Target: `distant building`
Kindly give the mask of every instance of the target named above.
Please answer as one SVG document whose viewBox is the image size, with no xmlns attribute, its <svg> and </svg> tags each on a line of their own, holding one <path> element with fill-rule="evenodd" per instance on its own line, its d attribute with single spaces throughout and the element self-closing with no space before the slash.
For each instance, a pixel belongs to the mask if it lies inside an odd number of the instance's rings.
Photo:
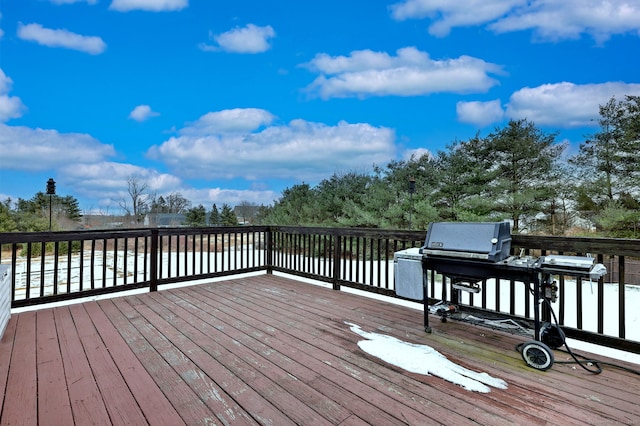
<svg viewBox="0 0 640 426">
<path fill-rule="evenodd" d="M 152 213 L 145 215 L 144 221 L 144 226 L 147 227 L 160 227 L 158 228 L 176 227 L 184 226 L 186 218 L 185 214 L 169 213 Z"/>
<path fill-rule="evenodd" d="M 259 210 L 260 206 L 254 205 L 241 205 L 234 207 L 233 211 L 238 219 L 239 224 L 246 225 L 252 224 Z"/>
</svg>

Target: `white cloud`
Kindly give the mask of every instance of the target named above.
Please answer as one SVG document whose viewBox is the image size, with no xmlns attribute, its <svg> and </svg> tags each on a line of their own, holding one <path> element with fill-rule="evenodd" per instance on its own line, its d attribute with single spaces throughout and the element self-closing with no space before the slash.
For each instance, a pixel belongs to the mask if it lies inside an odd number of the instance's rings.
<svg viewBox="0 0 640 426">
<path fill-rule="evenodd" d="M 418 148 L 414 149 L 409 149 L 405 150 L 401 158 L 406 161 L 417 161 L 424 156 L 428 156 L 426 157 L 431 158 L 434 156 L 430 150 L 423 148 Z"/>
<path fill-rule="evenodd" d="M 229 31 L 219 34 L 210 34 L 210 38 L 215 41 L 218 45 L 210 45 L 203 43 L 199 47 L 205 51 L 224 51 L 238 53 L 260 53 L 269 50 L 271 47 L 269 40 L 276 36 L 274 29 L 270 26 L 259 27 L 253 24 L 249 24 L 244 28 L 237 27 Z"/>
<path fill-rule="evenodd" d="M 12 118 L 16 118 L 21 117 L 26 108 L 18 97 L 13 96 L 9 96 L 13 82 L 9 77 L 5 75 L 2 69 L 0 69 L 0 123 L 5 122 Z"/>
<path fill-rule="evenodd" d="M 547 40 L 574 39 L 584 34 L 590 35 L 598 42 L 606 41 L 611 35 L 617 34 L 634 33 L 640 36 L 640 4 L 626 0 L 566 0 L 562 1 L 548 0 L 471 0 L 460 2 L 445 0 L 406 0 L 391 6 L 392 17 L 398 20 L 427 18 L 432 21 L 428 31 L 434 36 L 446 36 L 453 27 L 484 25 L 496 32 L 509 32 L 532 29 L 540 39 Z"/>
<path fill-rule="evenodd" d="M 146 120 L 152 117 L 159 116 L 159 113 L 152 111 L 151 107 L 147 105 L 139 105 L 134 108 L 129 115 L 129 119 L 130 118 L 136 121 L 141 122 Z"/>
<path fill-rule="evenodd" d="M 51 29 L 45 28 L 36 23 L 25 25 L 19 22 L 17 33 L 18 37 L 24 40 L 33 41 L 39 44 L 51 47 L 60 47 L 80 51 L 94 55 L 101 54 L 106 49 L 106 45 L 100 37 L 79 35 L 64 29 Z"/>
<path fill-rule="evenodd" d="M 103 161 L 99 162 L 75 165 L 68 165 L 62 169 L 62 174 L 69 179 L 74 180 L 80 185 L 80 181 L 86 182 L 88 187 L 103 188 L 107 191 L 115 191 L 126 192 L 127 188 L 127 179 L 134 176 L 148 184 L 148 189 L 151 191 L 171 189 L 181 184 L 181 180 L 175 176 L 160 173 L 154 170 L 131 164 Z"/>
<path fill-rule="evenodd" d="M 494 101 L 482 102 L 473 101 L 471 102 L 458 102 L 456 105 L 456 110 L 459 122 L 475 124 L 481 126 L 485 126 L 489 124 L 501 121 L 504 117 L 504 112 L 500 100 L 492 100 Z"/>
<path fill-rule="evenodd" d="M 188 0 L 113 0 L 109 8 L 110 10 L 114 10 L 122 12 L 126 12 L 134 10 L 139 10 L 155 12 L 170 11 L 178 11 L 188 7 Z"/>
<path fill-rule="evenodd" d="M 259 204 L 270 204 L 281 195 L 271 190 L 253 189 L 195 188 L 189 187 L 177 176 L 127 163 L 102 161 L 88 164 L 70 165 L 61 168 L 58 174 L 60 182 L 64 182 L 65 186 L 73 187 L 76 193 L 90 199 L 96 200 L 99 205 L 105 206 L 110 205 L 117 209 L 122 201 L 130 203 L 130 196 L 128 192 L 127 180 L 133 176 L 146 183 L 149 194 L 164 195 L 177 192 L 190 201 L 192 206 L 197 206 L 201 204 L 209 210 L 215 202 L 219 208 L 225 203 L 234 206 L 243 201 L 247 201 Z"/>
<path fill-rule="evenodd" d="M 370 50 L 354 51 L 348 56 L 332 57 L 326 54 L 318 54 L 311 62 L 302 65 L 321 74 L 307 89 L 312 93 L 317 93 L 321 98 L 344 97 L 386 96 L 390 95 L 405 96 L 415 96 L 441 92 L 466 93 L 485 92 L 498 83 L 488 74 L 502 72 L 500 67 L 477 58 L 464 56 L 454 59 L 432 60 L 427 53 L 412 47 L 398 49 L 394 57 L 385 52 L 375 52 Z"/>
<path fill-rule="evenodd" d="M 613 96 L 622 101 L 626 95 L 640 96 L 640 84 L 631 84 L 620 82 L 610 82 L 598 84 L 587 84 L 581 85 L 568 82 L 546 84 L 532 88 L 526 87 L 515 92 L 511 95 L 508 103 L 503 107 L 499 99 L 487 102 L 458 102 L 456 107 L 459 121 L 483 126 L 501 121 L 505 118 L 512 119 L 526 119 L 539 125 L 563 128 L 588 127 L 597 126 L 599 117 L 599 106 L 606 104 Z"/>
<path fill-rule="evenodd" d="M 514 8 L 526 4 L 527 0 L 471 0 L 461 1 L 439 0 L 407 0 L 390 6 L 392 17 L 397 20 L 430 18 L 433 22 L 429 29 L 429 33 L 435 36 L 442 37 L 448 35 L 450 30 L 454 27 L 478 25 L 493 21 L 503 16 Z"/>
<path fill-rule="evenodd" d="M 113 146 L 103 144 L 86 134 L 72 133 L 60 133 L 55 130 L 33 129 L 21 126 L 8 126 L 0 123 L 0 157 L 3 161 L 3 168 L 15 170 L 40 171 L 57 168 L 70 164 L 77 168 L 79 164 L 101 161 L 106 157 L 113 156 L 115 152 Z"/>
<path fill-rule="evenodd" d="M 75 164 L 69 164 L 61 168 L 59 173 L 60 181 L 64 181 L 66 186 L 73 187 L 76 193 L 92 199 L 99 200 L 100 205 L 107 205 L 113 202 L 124 200 L 130 203 L 130 196 L 128 192 L 127 180 L 133 176 L 148 184 L 148 193 L 168 193 L 173 191 L 181 185 L 181 180 L 174 176 L 131 164 L 105 161 L 98 161 L 93 163 Z"/>
<path fill-rule="evenodd" d="M 547 40 L 574 39 L 578 38 L 583 34 L 590 34 L 597 42 L 604 42 L 614 34 L 635 33 L 640 36 L 640 3 L 624 0 L 567 0 L 556 2 L 545 0 L 537 0 L 527 8 L 520 10 L 515 10 L 514 13 L 494 23 L 488 27 L 498 32 L 506 32 L 533 29 L 539 38 Z"/>
<path fill-rule="evenodd" d="M 187 199 L 190 200 L 193 206 L 201 204 L 209 210 L 215 202 L 219 210 L 225 202 L 234 207 L 244 201 L 250 202 L 259 205 L 268 205 L 281 196 L 281 194 L 270 190 L 246 189 L 227 189 L 217 187 L 215 188 L 193 189 L 184 188 L 178 191 Z"/>
<path fill-rule="evenodd" d="M 265 110 L 254 108 L 237 108 L 207 113 L 180 131 L 184 135 L 208 135 L 222 133 L 232 133 L 236 132 L 243 133 L 254 131 L 262 126 L 270 124 L 275 118 L 272 114 Z"/>
<path fill-rule="evenodd" d="M 599 105 L 604 105 L 613 96 L 621 100 L 626 95 L 640 96 L 640 84 L 630 84 L 619 82 L 611 82 L 599 84 L 591 84 L 579 85 L 568 82 L 562 82 L 553 84 L 547 84 L 532 88 L 526 87 L 515 92 L 511 96 L 505 112 L 508 117 L 516 119 L 525 118 L 539 125 L 549 125 L 561 127 L 568 127 L 591 126 L 596 125 L 599 117 Z"/>
<path fill-rule="evenodd" d="M 395 151 L 394 143 L 395 135 L 391 129 L 375 127 L 365 123 L 353 124 L 341 122 L 334 126 L 294 119 L 287 125 L 273 126 L 253 131 L 262 121 L 252 121 L 249 126 L 240 110 L 232 110 L 237 115 L 237 127 L 228 112 L 209 113 L 229 117 L 230 122 L 222 129 L 214 125 L 210 127 L 200 125 L 202 119 L 180 131 L 180 136 L 171 138 L 160 145 L 152 147 L 148 153 L 149 157 L 165 162 L 178 176 L 206 178 L 230 178 L 239 177 L 251 180 L 274 178 L 293 178 L 299 181 L 316 181 L 337 170 L 348 170 L 385 162 L 394 157 Z M 231 134 L 227 129 L 235 129 Z"/>
</svg>

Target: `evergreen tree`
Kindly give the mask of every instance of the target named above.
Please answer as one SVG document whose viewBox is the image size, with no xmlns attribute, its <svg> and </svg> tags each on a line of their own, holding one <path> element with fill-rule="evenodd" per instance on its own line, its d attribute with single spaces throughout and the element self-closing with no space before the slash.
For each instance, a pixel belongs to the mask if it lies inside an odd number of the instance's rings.
<svg viewBox="0 0 640 426">
<path fill-rule="evenodd" d="M 75 197 L 71 196 L 48 195 L 43 192 L 38 192 L 29 200 L 19 198 L 16 204 L 16 222 L 19 223 L 20 230 L 32 232 L 48 230 L 49 226 L 48 224 L 50 211 L 51 206 L 51 219 L 54 224 L 61 219 L 68 219 L 74 222 L 80 221 L 82 217 L 79 206 L 79 202 Z"/>
<path fill-rule="evenodd" d="M 214 203 L 211 210 L 209 218 L 209 224 L 212 226 L 216 226 L 220 225 L 221 222 L 220 213 L 218 209 L 216 204 Z"/>
<path fill-rule="evenodd" d="M 10 206 L 11 201 L 8 197 L 4 202 L 0 203 L 0 232 L 14 232 L 18 231 L 18 227 L 13 217 Z"/>
<path fill-rule="evenodd" d="M 222 226 L 234 226 L 238 225 L 237 217 L 232 208 L 228 204 L 224 203 L 222 207 L 220 217 Z"/>
<path fill-rule="evenodd" d="M 640 96 L 627 96 L 624 101 L 617 101 L 613 96 L 605 105 L 601 105 L 599 109 L 600 115 L 599 123 L 601 130 L 581 144 L 579 154 L 571 158 L 571 162 L 579 166 L 583 173 L 581 177 L 589 184 L 598 183 L 593 189 L 601 188 L 601 192 L 597 196 L 596 203 L 602 203 L 604 199 L 611 200 L 617 199 L 620 193 L 627 191 L 635 193 L 640 189 L 640 165 L 636 158 L 640 148 Z"/>
<path fill-rule="evenodd" d="M 206 226 L 207 222 L 206 208 L 202 204 L 198 205 L 200 206 L 189 209 L 186 214 L 185 221 L 186 225 L 196 227 L 202 227 Z"/>
<path fill-rule="evenodd" d="M 495 172 L 495 178 L 488 186 L 497 214 L 503 214 L 513 222 L 512 229 L 516 232 L 527 226 L 526 221 L 532 218 L 543 209 L 543 205 L 554 195 L 549 191 L 548 176 L 556 166 L 566 145 L 555 143 L 556 134 L 546 134 L 539 130 L 533 123 L 526 120 L 511 120 L 505 128 L 498 129 L 487 137 L 487 147 L 491 155 L 492 167 L 491 171 Z"/>
<path fill-rule="evenodd" d="M 624 101 L 617 101 L 614 96 L 604 105 L 599 108 L 600 117 L 599 122 L 600 130 L 580 145 L 580 152 L 569 160 L 581 171 L 580 177 L 582 184 L 577 188 L 576 207 L 582 215 L 589 218 L 601 229 L 615 236 L 624 236 L 637 235 L 637 223 L 633 218 L 639 216 L 637 207 L 640 190 L 640 163 L 636 160 L 640 147 L 640 96 L 626 96 Z"/>
<path fill-rule="evenodd" d="M 447 146 L 448 150 L 439 152 L 436 163 L 438 178 L 438 183 L 433 198 L 441 219 L 455 221 L 475 221 L 490 220 L 494 206 L 492 200 L 487 195 L 487 189 L 496 176 L 496 171 L 492 169 L 491 157 L 488 144 L 486 140 L 477 136 L 465 142 L 455 142 Z"/>
<path fill-rule="evenodd" d="M 313 223 L 320 225 L 324 224 L 329 225 L 337 223 L 342 216 L 346 215 L 344 209 L 347 202 L 356 206 L 362 206 L 363 201 L 366 197 L 368 188 L 371 183 L 371 177 L 364 173 L 351 172 L 342 174 L 334 173 L 332 177 L 321 181 L 315 190 L 314 205 L 314 209 L 306 211 L 313 212 L 313 216 L 307 218 L 307 221 Z"/>
<path fill-rule="evenodd" d="M 317 224 L 313 220 L 316 214 L 314 211 L 315 197 L 316 194 L 307 183 L 303 183 L 284 189 L 281 197 L 274 205 L 266 219 L 267 223 L 271 224 L 288 225 L 313 225 Z"/>
</svg>

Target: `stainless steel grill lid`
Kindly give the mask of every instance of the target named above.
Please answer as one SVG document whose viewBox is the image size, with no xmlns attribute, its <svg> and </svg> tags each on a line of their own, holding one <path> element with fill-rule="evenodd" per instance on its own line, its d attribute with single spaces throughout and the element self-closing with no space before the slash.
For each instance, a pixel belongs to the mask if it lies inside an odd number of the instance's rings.
<svg viewBox="0 0 640 426">
<path fill-rule="evenodd" d="M 510 253 L 511 243 L 510 224 L 506 222 L 435 222 L 430 224 L 427 233 L 425 243 L 421 250 L 423 255 L 478 259 L 496 262 L 506 259 Z"/>
</svg>

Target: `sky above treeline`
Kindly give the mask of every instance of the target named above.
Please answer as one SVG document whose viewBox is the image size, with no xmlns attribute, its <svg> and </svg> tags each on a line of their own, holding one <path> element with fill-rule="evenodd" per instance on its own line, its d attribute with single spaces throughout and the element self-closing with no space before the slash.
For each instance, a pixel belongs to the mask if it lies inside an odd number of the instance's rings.
<svg viewBox="0 0 640 426">
<path fill-rule="evenodd" d="M 77 197 L 84 212 L 119 213 L 121 200 L 127 200 L 127 180 L 133 177 L 148 184 L 149 191 L 157 195 L 179 193 L 196 205 L 272 204 L 285 188 L 304 182 L 313 185 L 335 173 L 370 172 L 373 166 L 441 150 L 454 141 L 487 135 L 512 119 L 527 119 L 569 145 L 574 154 L 583 140 L 598 130 L 598 107 L 614 96 L 640 95 L 640 2 L 625 0 L 326 0 L 319 2 L 288 0 L 6 0 L 0 2 L 0 200 L 26 198 L 46 189 L 47 178 L 56 180 L 57 194 Z"/>
</svg>

